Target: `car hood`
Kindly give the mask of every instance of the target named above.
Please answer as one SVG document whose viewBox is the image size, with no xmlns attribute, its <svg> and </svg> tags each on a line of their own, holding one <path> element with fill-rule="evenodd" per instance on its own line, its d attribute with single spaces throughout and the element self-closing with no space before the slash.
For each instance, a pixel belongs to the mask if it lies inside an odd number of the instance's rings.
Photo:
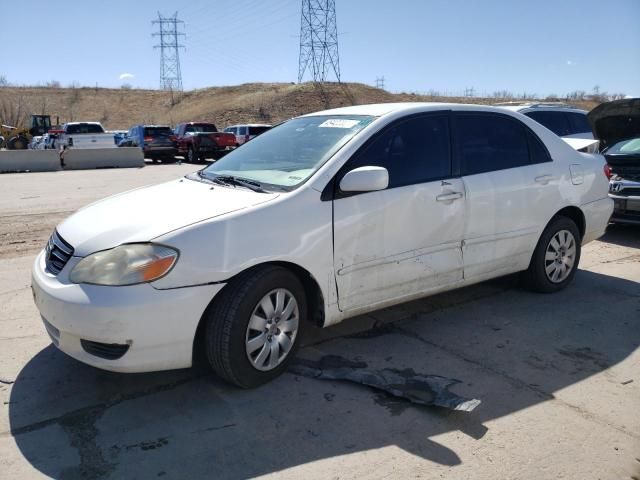
<svg viewBox="0 0 640 480">
<path fill-rule="evenodd" d="M 600 140 L 601 146 L 604 148 L 624 139 L 636 137 L 640 137 L 640 98 L 635 98 L 631 99 L 625 99 L 604 103 L 596 107 L 587 114 L 588 118 L 596 137 Z"/>
<path fill-rule="evenodd" d="M 145 242 L 182 227 L 267 202 L 277 198 L 279 194 L 254 192 L 241 187 L 226 187 L 185 178 L 153 186 L 145 187 L 113 196 L 84 207 L 62 222 L 57 228 L 59 235 L 74 247 L 74 256 L 85 256 L 94 252 L 114 247 L 124 243 Z"/>
</svg>

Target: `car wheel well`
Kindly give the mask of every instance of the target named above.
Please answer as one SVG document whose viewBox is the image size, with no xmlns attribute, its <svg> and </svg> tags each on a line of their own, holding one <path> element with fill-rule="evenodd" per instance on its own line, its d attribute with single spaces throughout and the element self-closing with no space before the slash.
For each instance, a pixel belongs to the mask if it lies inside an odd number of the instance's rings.
<svg viewBox="0 0 640 480">
<path fill-rule="evenodd" d="M 279 261 L 261 263 L 241 272 L 228 280 L 227 284 L 211 301 L 207 307 L 200 320 L 193 340 L 192 361 L 194 365 L 201 365 L 206 364 L 206 360 L 204 340 L 204 328 L 207 322 L 203 321 L 206 315 L 222 292 L 231 282 L 240 275 L 252 270 L 268 266 L 280 266 L 293 272 L 302 284 L 304 288 L 307 301 L 307 307 L 308 313 L 307 317 L 309 321 L 320 327 L 324 325 L 325 312 L 324 307 L 324 299 L 321 288 L 312 274 L 302 267 L 291 262 Z"/>
<path fill-rule="evenodd" d="M 554 218 L 558 216 L 563 216 L 568 218 L 572 220 L 576 225 L 580 233 L 581 240 L 585 236 L 586 223 L 584 215 L 580 208 L 573 206 L 569 206 L 562 209 L 555 214 Z"/>
</svg>

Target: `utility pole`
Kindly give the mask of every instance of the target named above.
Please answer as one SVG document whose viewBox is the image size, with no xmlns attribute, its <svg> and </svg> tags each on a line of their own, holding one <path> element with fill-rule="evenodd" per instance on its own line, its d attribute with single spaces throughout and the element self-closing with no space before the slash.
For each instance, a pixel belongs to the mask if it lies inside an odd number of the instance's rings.
<svg viewBox="0 0 640 480">
<path fill-rule="evenodd" d="M 321 83 L 325 82 L 331 69 L 340 83 L 340 74 L 335 0 L 302 0 L 298 82 L 301 83 L 307 68 L 311 71 L 314 82 Z"/>
<path fill-rule="evenodd" d="M 186 35 L 178 30 L 178 25 L 185 23 L 177 18 L 177 12 L 171 17 L 163 17 L 158 11 L 158 19 L 152 21 L 152 25 L 159 24 L 159 31 L 152 34 L 153 37 L 160 37 L 160 43 L 153 48 L 160 48 L 160 88 L 164 90 L 175 91 L 183 91 L 179 54 L 179 49 L 185 47 L 179 44 L 178 37 Z"/>
<path fill-rule="evenodd" d="M 376 88 L 384 90 L 385 88 L 385 80 L 384 76 L 380 77 L 377 77 L 376 80 Z"/>
<path fill-rule="evenodd" d="M 466 88 L 464 94 L 465 97 L 474 97 L 475 93 L 475 91 L 474 87 L 470 87 L 472 88 Z"/>
</svg>

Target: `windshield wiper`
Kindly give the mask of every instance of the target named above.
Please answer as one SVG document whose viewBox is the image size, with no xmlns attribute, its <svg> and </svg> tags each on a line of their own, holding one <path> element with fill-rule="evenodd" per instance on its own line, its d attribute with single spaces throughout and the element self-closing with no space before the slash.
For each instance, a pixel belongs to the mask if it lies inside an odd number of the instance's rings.
<svg viewBox="0 0 640 480">
<path fill-rule="evenodd" d="M 261 187 L 260 183 L 245 179 L 229 175 L 215 175 L 214 177 L 209 177 L 212 181 L 216 181 L 222 184 L 242 186 L 243 187 L 248 188 L 256 192 L 263 193 L 270 193 Z"/>
</svg>

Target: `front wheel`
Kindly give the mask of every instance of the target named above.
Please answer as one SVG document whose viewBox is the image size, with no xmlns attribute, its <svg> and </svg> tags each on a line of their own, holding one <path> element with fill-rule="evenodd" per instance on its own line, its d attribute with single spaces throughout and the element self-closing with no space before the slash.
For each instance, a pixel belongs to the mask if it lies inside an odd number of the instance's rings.
<svg viewBox="0 0 640 480">
<path fill-rule="evenodd" d="M 579 230 L 574 221 L 566 217 L 560 216 L 552 220 L 541 236 L 535 250 L 528 270 L 524 272 L 525 284 L 532 290 L 543 293 L 551 293 L 564 289 L 572 280 L 578 267 L 581 253 L 581 239 Z"/>
<path fill-rule="evenodd" d="M 212 368 L 222 378 L 242 388 L 256 387 L 277 377 L 287 368 L 297 349 L 307 310 L 304 288 L 296 276 L 288 270 L 278 266 L 267 266 L 250 271 L 234 279 L 221 293 L 220 298 L 216 298 L 206 313 L 204 334 L 207 357 Z"/>
</svg>

